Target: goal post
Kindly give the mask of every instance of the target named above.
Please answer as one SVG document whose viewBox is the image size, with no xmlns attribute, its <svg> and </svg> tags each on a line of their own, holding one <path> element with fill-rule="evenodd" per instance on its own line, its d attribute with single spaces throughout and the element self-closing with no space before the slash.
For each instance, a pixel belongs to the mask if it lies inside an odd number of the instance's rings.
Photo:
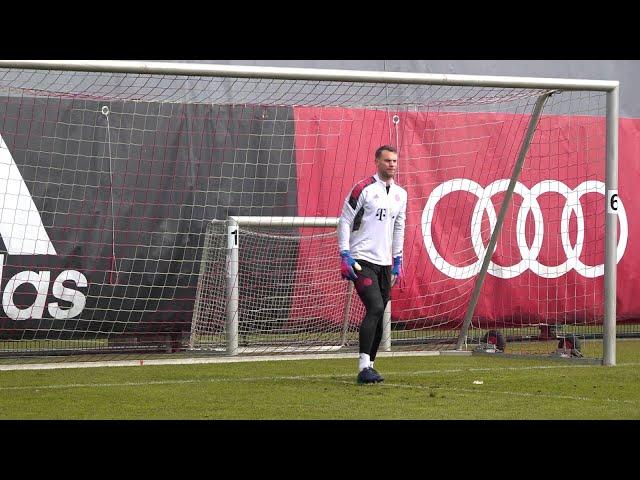
<svg viewBox="0 0 640 480">
<path fill-rule="evenodd" d="M 230 216 L 226 221 L 213 220 L 208 230 L 203 253 L 195 302 L 189 347 L 194 350 L 220 350 L 224 347 L 227 354 L 292 352 L 329 351 L 337 350 L 348 345 L 348 335 L 353 311 L 361 310 L 353 302 L 354 289 L 352 282 L 345 282 L 335 275 L 337 271 L 337 229 L 339 217 Z M 277 326 L 266 324 L 260 328 L 250 325 L 253 311 L 261 308 L 264 302 L 270 303 L 282 293 L 277 282 L 272 281 L 259 300 L 250 305 L 245 302 L 246 311 L 240 308 L 240 293 L 242 289 L 241 259 L 246 270 L 254 259 L 243 251 L 243 247 L 250 249 L 254 245 L 244 246 L 242 238 L 257 238 L 275 242 L 294 242 L 305 238 L 310 246 L 315 242 L 322 242 L 323 248 L 314 247 L 320 255 L 306 258 L 302 262 L 294 258 L 287 264 L 279 265 L 290 270 L 300 268 L 313 270 L 317 274 L 310 278 L 334 283 L 337 294 L 329 296 L 329 301 L 342 305 L 340 322 L 332 326 L 329 319 L 324 319 L 325 324 L 315 325 L 314 329 L 327 334 L 310 339 L 311 331 L 280 335 L 271 347 L 265 345 L 262 336 L 272 335 Z M 383 316 L 383 334 L 380 351 L 391 351 L 391 304 L 389 300 Z M 213 302 L 207 298 L 215 288 L 225 292 L 224 317 L 212 306 Z M 251 228 L 268 229 L 270 233 L 253 232 Z M 289 274 L 281 282 L 294 282 Z M 246 345 L 239 347 L 239 340 L 243 336 Z M 287 313 L 292 316 L 296 308 L 290 308 Z M 300 235 L 299 229 L 305 230 L 307 235 Z M 218 283 L 224 278 L 224 288 Z M 222 238 L 226 231 L 226 242 Z M 212 332 L 223 332 L 219 336 Z M 323 232 L 314 235 L 319 229 Z M 289 321 L 302 321 L 289 318 Z M 279 253 L 276 246 L 274 253 Z M 327 308 L 321 304 L 319 308 Z"/>
<path fill-rule="evenodd" d="M 523 142 L 519 149 L 518 154 L 509 183 L 498 214 L 495 225 L 492 229 L 490 240 L 485 252 L 480 270 L 476 279 L 471 297 L 458 338 L 456 345 L 457 350 L 462 349 L 466 339 L 467 335 L 478 300 L 491 258 L 495 250 L 497 239 L 501 231 L 503 222 L 513 194 L 516 183 L 518 181 L 525 157 L 530 145 L 541 114 L 544 103 L 552 92 L 541 95 L 537 100 L 532 113 Z"/>
<path fill-rule="evenodd" d="M 211 65 L 163 62 L 1 60 L 0 67 L 0 185 L 2 297 L 0 354 L 125 350 L 127 336 L 155 338 L 169 331 L 177 348 L 208 349 L 231 355 L 256 352 L 323 351 L 357 346 L 357 332 L 364 310 L 350 283 L 340 279 L 335 226 L 344 200 L 355 183 L 374 174 L 373 151 L 382 144 L 393 144 L 399 151 L 397 182 L 409 193 L 403 264 L 408 285 L 394 287 L 385 316 L 383 349 L 408 348 L 462 349 L 502 334 L 510 352 L 544 354 L 555 352 L 557 345 L 588 343 L 582 352 L 606 365 L 616 364 L 617 266 L 625 254 L 629 228 L 622 198 L 618 194 L 618 81 Z M 626 318 L 635 313 L 623 302 Z"/>
<path fill-rule="evenodd" d="M 618 194 L 618 133 L 619 111 L 619 87 L 615 85 L 606 92 L 606 152 L 605 173 L 606 205 L 604 280 L 604 303 L 603 364 L 607 366 L 616 366 L 616 312 L 617 290 L 616 286 L 617 274 L 618 216 L 618 208 L 614 204 Z"/>
</svg>

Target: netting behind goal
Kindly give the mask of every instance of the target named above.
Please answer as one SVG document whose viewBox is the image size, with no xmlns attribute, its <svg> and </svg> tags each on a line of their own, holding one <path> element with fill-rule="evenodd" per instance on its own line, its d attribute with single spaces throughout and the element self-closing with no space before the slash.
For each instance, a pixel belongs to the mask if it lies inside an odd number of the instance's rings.
<svg viewBox="0 0 640 480">
<path fill-rule="evenodd" d="M 580 342 L 582 354 L 602 356 L 604 231 L 604 174 L 606 155 L 606 92 L 357 81 L 245 78 L 187 75 L 80 72 L 0 68 L 0 171 L 3 255 L 3 315 L 0 321 L 0 353 L 115 351 L 161 347 L 228 352 L 230 294 L 237 288 L 236 341 L 242 352 L 335 350 L 357 346 L 357 330 L 363 315 L 362 303 L 341 279 L 335 229 L 248 227 L 239 229 L 238 277 L 229 279 L 229 217 L 338 217 L 344 200 L 356 182 L 375 174 L 374 149 L 389 143 L 400 149 L 398 182 L 409 194 L 404 252 L 405 287 L 391 291 L 391 348 L 455 349 L 502 200 L 521 152 L 527 153 L 464 342 L 464 349 L 497 341 L 495 331 L 506 341 L 508 352 L 552 353 L 564 338 Z M 625 251 L 626 217 L 620 216 L 619 259 Z M 541 97 L 546 98 L 539 119 L 532 114 Z M 535 128 L 531 142 L 524 141 L 531 125 Z"/>
<path fill-rule="evenodd" d="M 362 303 L 352 301 L 352 287 L 346 282 L 336 281 L 335 274 L 340 265 L 335 255 L 327 255 L 335 249 L 337 238 L 336 227 L 277 227 L 243 226 L 238 228 L 238 270 L 231 275 L 227 222 L 215 221 L 210 224 L 206 236 L 191 333 L 191 345 L 195 348 L 228 352 L 228 342 L 232 340 L 238 353 L 333 351 L 357 344 L 357 327 L 364 314 Z M 237 311 L 229 310 L 228 300 L 232 286 L 238 287 Z M 237 339 L 229 339 L 227 331 L 229 322 L 237 322 Z"/>
</svg>

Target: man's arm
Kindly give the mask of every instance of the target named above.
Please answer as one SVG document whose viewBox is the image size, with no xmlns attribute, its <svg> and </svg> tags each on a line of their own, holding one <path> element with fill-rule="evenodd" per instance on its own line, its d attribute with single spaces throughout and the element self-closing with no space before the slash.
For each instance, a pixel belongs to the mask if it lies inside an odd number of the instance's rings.
<svg viewBox="0 0 640 480">
<path fill-rule="evenodd" d="M 350 234 L 355 216 L 356 210 L 349 204 L 350 194 L 345 200 L 343 206 L 342 213 L 339 219 L 338 228 L 338 247 L 340 252 L 347 250 L 350 250 Z"/>
<path fill-rule="evenodd" d="M 392 256 L 395 258 L 399 256 L 401 257 L 403 253 L 403 247 L 404 243 L 405 231 L 406 211 L 407 201 L 405 201 L 396 217 L 394 224 L 393 236 L 392 245 Z"/>
<path fill-rule="evenodd" d="M 393 264 L 392 271 L 392 286 L 395 284 L 396 280 L 402 278 L 402 258 L 405 232 L 406 210 L 407 203 L 406 199 L 395 219 L 394 225 L 392 247 Z"/>
<path fill-rule="evenodd" d="M 342 213 L 339 219 L 338 226 L 338 245 L 340 253 L 342 259 L 341 264 L 341 274 L 343 279 L 356 280 L 357 276 L 354 270 L 361 270 L 360 265 L 351 257 L 350 250 L 350 234 L 357 210 L 362 207 L 362 193 L 355 203 L 351 192 L 345 200 L 343 207 Z"/>
</svg>

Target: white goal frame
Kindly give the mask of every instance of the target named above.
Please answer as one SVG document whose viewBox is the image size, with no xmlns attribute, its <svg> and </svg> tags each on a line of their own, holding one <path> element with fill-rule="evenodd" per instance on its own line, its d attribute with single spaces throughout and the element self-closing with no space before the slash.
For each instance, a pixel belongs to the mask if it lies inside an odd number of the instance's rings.
<svg viewBox="0 0 640 480">
<path fill-rule="evenodd" d="M 257 227 L 282 228 L 294 227 L 317 228 L 338 228 L 339 217 L 295 217 L 273 216 L 230 216 L 227 221 L 212 220 L 213 223 L 220 222 L 226 224 L 227 232 L 227 269 L 225 273 L 227 298 L 225 315 L 226 319 L 225 326 L 226 352 L 229 356 L 245 353 L 254 353 L 253 349 L 245 347 L 240 348 L 238 340 L 239 334 L 239 299 L 240 285 L 239 264 L 240 234 L 243 227 Z M 340 343 L 334 346 L 315 347 L 323 351 L 340 349 L 345 345 L 349 321 L 349 315 L 354 289 L 352 282 L 348 282 L 346 298 L 342 319 L 342 334 Z M 190 350 L 197 348 L 197 332 L 196 325 L 200 318 L 202 307 L 201 300 L 203 295 L 201 282 L 199 280 L 196 295 L 189 346 Z M 388 300 L 383 316 L 383 335 L 379 351 L 391 351 L 391 300 Z M 206 267 L 204 252 L 200 270 L 200 280 L 205 275 Z M 314 351 L 313 347 L 305 347 L 304 352 Z M 266 352 L 265 348 L 261 348 L 258 352 Z M 278 348 L 277 352 L 282 352 L 282 348 Z"/>
<path fill-rule="evenodd" d="M 523 88 L 570 91 L 598 91 L 606 93 L 606 131 L 605 202 L 602 206 L 605 213 L 604 310 L 603 365 L 616 365 L 616 267 L 617 213 L 608 206 L 618 188 L 618 143 L 619 81 L 585 80 L 502 76 L 488 76 L 431 74 L 323 69 L 257 67 L 158 62 L 116 61 L 2 60 L 0 67 L 28 69 L 175 75 L 296 80 L 385 83 L 510 88 Z M 492 251 L 491 242 L 486 251 L 482 269 L 477 278 L 474 293 L 480 290 Z M 519 171 L 515 167 L 510 186 L 512 191 Z M 238 349 L 231 344 L 227 348 L 231 354 Z M 505 198 L 505 204 L 511 194 L 507 190 Z M 229 303 L 235 301 L 232 292 Z M 239 225 L 251 220 L 240 220 Z"/>
</svg>

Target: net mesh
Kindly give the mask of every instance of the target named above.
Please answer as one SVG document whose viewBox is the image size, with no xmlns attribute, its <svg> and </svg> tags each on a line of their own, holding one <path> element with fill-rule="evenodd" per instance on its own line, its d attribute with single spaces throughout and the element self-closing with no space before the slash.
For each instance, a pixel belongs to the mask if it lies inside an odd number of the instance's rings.
<svg viewBox="0 0 640 480">
<path fill-rule="evenodd" d="M 357 345 L 357 327 L 364 313 L 362 304 L 351 300 L 352 290 L 347 282 L 336 281 L 336 273 L 340 267 L 335 255 L 326 255 L 334 250 L 337 242 L 336 228 L 294 228 L 240 227 L 238 277 L 228 275 L 230 258 L 228 249 L 226 222 L 212 222 L 207 233 L 205 254 L 194 314 L 191 342 L 195 348 L 222 350 L 227 348 L 226 323 L 229 312 L 226 302 L 229 285 L 237 280 L 239 288 L 239 303 L 237 312 L 231 312 L 238 322 L 238 345 L 240 352 L 332 350 Z"/>
<path fill-rule="evenodd" d="M 409 192 L 404 251 L 405 286 L 392 289 L 392 346 L 416 348 L 450 348 L 455 344 L 488 241 L 537 99 L 545 90 L 371 83 L 0 69 L 0 109 L 3 266 L 3 315 L 0 321 L 0 353 L 88 351 L 196 347 L 224 351 L 228 293 L 226 220 L 230 215 L 337 217 L 350 190 L 359 181 L 375 173 L 373 153 L 378 146 L 391 143 L 400 149 L 398 183 Z M 544 107 L 498 241 L 467 341 L 473 345 L 495 342 L 494 329 L 506 338 L 509 352 L 551 353 L 561 340 L 575 334 L 589 356 L 601 356 L 604 236 L 605 94 L 600 92 L 554 92 Z M 238 345 L 256 352 L 273 348 L 319 349 L 357 346 L 357 329 L 364 313 L 360 300 L 340 278 L 336 234 L 332 229 L 241 228 Z M 625 228 L 621 217 L 619 259 L 625 253 Z"/>
</svg>

